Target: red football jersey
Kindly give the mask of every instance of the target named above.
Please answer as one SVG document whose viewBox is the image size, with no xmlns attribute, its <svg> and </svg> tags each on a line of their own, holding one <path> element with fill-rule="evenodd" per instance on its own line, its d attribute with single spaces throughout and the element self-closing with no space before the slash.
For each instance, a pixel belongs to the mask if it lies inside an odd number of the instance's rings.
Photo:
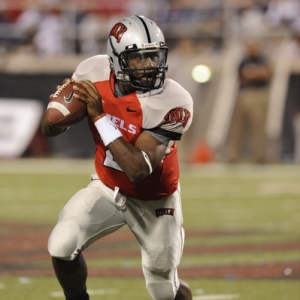
<svg viewBox="0 0 300 300">
<path fill-rule="evenodd" d="M 137 92 L 117 98 L 114 94 L 114 77 L 110 70 L 108 56 L 104 55 L 97 55 L 82 62 L 77 68 L 73 76 L 74 79 L 79 80 L 86 78 L 92 81 L 101 95 L 103 108 L 105 112 L 111 119 L 121 132 L 124 140 L 134 145 L 141 132 L 145 130 L 157 134 L 164 135 L 170 139 L 164 158 L 151 174 L 138 183 L 132 183 L 127 176 L 116 163 L 107 147 L 105 147 L 97 130 L 90 119 L 89 124 L 94 140 L 96 146 L 95 159 L 95 168 L 98 176 L 103 183 L 113 189 L 118 186 L 122 194 L 141 200 L 155 200 L 171 194 L 176 191 L 178 185 L 179 175 L 179 167 L 177 153 L 177 147 L 174 141 L 180 139 L 182 134 L 188 129 L 192 121 L 193 109 L 192 99 L 189 93 L 177 83 L 170 79 L 166 79 L 164 85 L 161 89 L 152 91 L 145 93 Z"/>
</svg>

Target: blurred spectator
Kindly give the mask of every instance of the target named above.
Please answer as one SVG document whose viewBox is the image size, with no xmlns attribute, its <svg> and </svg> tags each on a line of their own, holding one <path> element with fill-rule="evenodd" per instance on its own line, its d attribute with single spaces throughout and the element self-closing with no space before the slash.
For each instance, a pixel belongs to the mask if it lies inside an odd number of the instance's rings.
<svg viewBox="0 0 300 300">
<path fill-rule="evenodd" d="M 0 24 L 10 24 L 14 23 L 20 14 L 21 9 L 17 6 L 14 6 L 11 8 L 10 9 L 8 3 L 3 2 L 0 0 Z"/>
<path fill-rule="evenodd" d="M 15 22 L 22 11 L 16 6 L 8 10 L 8 3 L 0 1 L 0 56 L 4 56 L 8 52 L 12 50 L 17 46 L 23 41 L 22 31 L 15 27 Z"/>
<path fill-rule="evenodd" d="M 265 34 L 267 29 L 265 19 L 264 5 L 260 4 L 253 0 L 248 1 L 250 0 L 240 3 L 237 13 L 236 19 L 236 23 L 233 23 L 232 30 L 237 32 L 240 37 L 247 35 L 256 36 L 261 36 Z"/>
<path fill-rule="evenodd" d="M 0 6 L 0 24 L 7 24 L 12 23 L 12 21 L 9 14 L 8 15 L 8 11 L 6 9 L 2 9 Z"/>
<path fill-rule="evenodd" d="M 24 10 L 16 21 L 16 26 L 21 29 L 25 37 L 25 41 L 24 44 L 29 47 L 32 52 L 34 49 L 33 39 L 37 32 L 40 21 L 41 22 L 42 18 L 42 14 L 40 10 L 37 6 L 30 6 L 25 10 Z"/>
<path fill-rule="evenodd" d="M 52 3 L 46 3 L 43 8 L 42 18 L 38 25 L 36 34 L 33 39 L 34 44 L 39 55 L 48 56 L 60 55 L 63 54 L 63 29 L 61 17 L 61 13 L 59 5 L 59 1 L 55 1 Z"/>
<path fill-rule="evenodd" d="M 60 1 L 54 0 L 44 0 L 40 6 L 28 6 L 28 8 L 24 10 L 17 20 L 15 24 L 19 29 L 21 29 L 26 37 L 26 45 L 29 46 L 31 51 L 42 56 L 51 56 L 60 55 L 64 53 L 63 37 L 64 33 L 64 22 L 63 15 L 60 8 Z"/>
<path fill-rule="evenodd" d="M 276 28 L 281 27 L 287 27 L 290 29 L 294 30 L 298 23 L 300 19 L 300 4 L 299 0 L 270 0 L 270 1 L 267 8 L 266 15 L 266 19 L 271 26 Z"/>
<path fill-rule="evenodd" d="M 173 0 L 169 9 L 169 15 L 170 21 L 175 21 L 198 22 L 203 22 L 207 20 L 219 19 L 219 13 L 221 8 L 221 4 L 219 1 L 203 0 L 205 1 L 187 0 Z"/>
<path fill-rule="evenodd" d="M 245 54 L 239 66 L 238 72 L 239 86 L 239 91 L 233 116 L 229 138 L 229 143 L 227 156 L 228 162 L 233 163 L 240 161 L 242 157 L 242 153 L 246 144 L 250 148 L 252 160 L 256 163 L 264 163 L 266 159 L 265 154 L 265 122 L 269 96 L 269 85 L 272 74 L 270 66 L 265 56 L 263 55 L 261 47 L 258 41 L 253 39 L 247 39 L 245 42 Z M 248 145 L 244 142 L 250 142 Z"/>
<path fill-rule="evenodd" d="M 104 31 L 102 24 L 105 23 L 101 17 L 97 12 L 89 11 L 88 10 L 82 18 L 78 25 L 78 36 L 80 49 L 80 53 L 88 55 L 94 55 L 100 53 L 100 39 Z"/>
</svg>

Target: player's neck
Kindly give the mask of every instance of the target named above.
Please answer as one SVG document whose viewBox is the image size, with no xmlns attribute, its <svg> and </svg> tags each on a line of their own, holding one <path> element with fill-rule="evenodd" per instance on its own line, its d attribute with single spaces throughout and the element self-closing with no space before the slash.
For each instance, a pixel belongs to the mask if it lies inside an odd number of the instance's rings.
<svg viewBox="0 0 300 300">
<path fill-rule="evenodd" d="M 130 83 L 126 83 L 121 81 L 116 81 L 115 86 L 115 91 L 117 95 L 122 96 L 132 93 L 136 91 L 136 89 L 132 87 Z"/>
</svg>

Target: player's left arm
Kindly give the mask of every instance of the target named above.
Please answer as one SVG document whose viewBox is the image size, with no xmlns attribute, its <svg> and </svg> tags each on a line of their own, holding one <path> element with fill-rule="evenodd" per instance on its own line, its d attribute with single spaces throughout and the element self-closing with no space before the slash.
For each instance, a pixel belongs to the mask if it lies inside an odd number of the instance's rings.
<svg viewBox="0 0 300 300">
<path fill-rule="evenodd" d="M 147 176 L 156 168 L 163 158 L 165 154 L 167 146 L 146 132 L 142 132 L 139 136 L 134 146 L 127 142 L 122 138 L 118 138 L 109 144 L 108 148 L 117 163 L 126 174 L 132 182 L 138 182 Z"/>
</svg>

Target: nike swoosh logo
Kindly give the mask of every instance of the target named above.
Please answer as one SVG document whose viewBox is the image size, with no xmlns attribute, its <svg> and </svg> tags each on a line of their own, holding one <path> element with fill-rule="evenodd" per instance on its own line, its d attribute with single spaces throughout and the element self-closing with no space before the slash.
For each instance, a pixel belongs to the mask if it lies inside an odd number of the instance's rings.
<svg viewBox="0 0 300 300">
<path fill-rule="evenodd" d="M 70 103 L 72 100 L 74 92 L 74 89 L 68 97 L 65 97 L 64 95 L 64 100 L 66 103 Z"/>
<path fill-rule="evenodd" d="M 128 112 L 138 112 L 135 110 L 130 109 L 130 107 L 127 107 L 126 110 Z"/>
</svg>

